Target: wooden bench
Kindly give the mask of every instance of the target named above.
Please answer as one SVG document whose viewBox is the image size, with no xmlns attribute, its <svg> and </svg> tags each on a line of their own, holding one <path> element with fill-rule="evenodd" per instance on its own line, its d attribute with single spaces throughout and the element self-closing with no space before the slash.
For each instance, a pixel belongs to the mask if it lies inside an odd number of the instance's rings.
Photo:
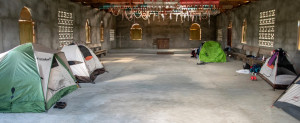
<svg viewBox="0 0 300 123">
<path fill-rule="evenodd" d="M 266 59 L 272 56 L 272 53 L 273 49 L 261 48 L 259 48 L 259 50 L 257 58 L 253 59 L 252 64 L 258 64 L 262 66 L 265 62 Z"/>
<path fill-rule="evenodd" d="M 107 50 L 96 50 L 98 51 L 94 51 L 94 52 L 96 56 L 100 56 L 101 58 L 102 53 L 105 57 L 107 53 Z"/>
<path fill-rule="evenodd" d="M 236 47 L 232 49 L 233 52 L 232 53 L 233 57 L 237 59 L 237 60 L 241 60 L 245 62 L 248 62 L 251 58 L 246 57 L 251 55 L 255 57 L 259 55 L 258 54 L 259 48 L 257 47 L 255 47 L 247 45 L 237 45 Z"/>
<path fill-rule="evenodd" d="M 95 55 L 101 57 L 103 53 L 104 56 L 106 56 L 107 52 L 107 50 L 105 50 L 101 49 L 101 44 L 93 44 L 88 46 L 95 54 Z"/>
<path fill-rule="evenodd" d="M 228 51 L 228 55 L 233 57 L 234 58 L 239 59 L 239 57 L 237 56 L 241 55 L 243 47 L 243 45 L 239 44 L 238 45 L 234 45 L 236 46 L 232 47 L 230 51 Z"/>
<path fill-rule="evenodd" d="M 234 58 L 238 60 L 242 60 L 242 61 L 247 63 L 252 66 L 252 65 L 256 64 L 263 65 L 264 63 L 265 62 L 261 59 L 264 57 L 265 59 L 271 56 L 271 51 L 272 53 L 273 49 L 261 48 L 253 46 L 239 44 L 232 48 L 232 49 L 230 53 L 228 53 L 234 57 Z M 250 57 L 251 56 L 253 57 Z"/>
</svg>

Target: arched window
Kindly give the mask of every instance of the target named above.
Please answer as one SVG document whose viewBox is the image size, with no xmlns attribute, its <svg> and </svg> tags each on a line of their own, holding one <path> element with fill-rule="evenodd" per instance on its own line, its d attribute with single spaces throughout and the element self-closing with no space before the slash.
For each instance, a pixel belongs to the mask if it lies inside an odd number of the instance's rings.
<svg viewBox="0 0 300 123">
<path fill-rule="evenodd" d="M 100 26 L 100 42 L 104 42 L 104 28 L 103 21 L 101 21 Z"/>
<path fill-rule="evenodd" d="M 19 22 L 19 32 L 20 40 L 20 44 L 29 43 L 33 43 L 37 42 L 35 40 L 34 23 L 32 20 L 32 17 L 30 11 L 27 7 L 23 7 L 25 8 L 22 8 L 20 15 Z"/>
<path fill-rule="evenodd" d="M 201 28 L 199 24 L 195 23 L 191 25 L 190 30 L 190 40 L 201 40 Z"/>
<path fill-rule="evenodd" d="M 142 40 L 142 29 L 139 24 L 133 24 L 130 30 L 130 34 L 131 40 Z"/>
<path fill-rule="evenodd" d="M 242 32 L 242 36 L 241 43 L 242 43 L 246 44 L 247 42 L 246 43 L 246 38 L 247 24 L 246 19 L 243 20 Z"/>
<path fill-rule="evenodd" d="M 86 43 L 91 43 L 91 34 L 90 36 L 91 32 L 91 27 L 88 19 L 86 22 L 85 28 L 86 32 Z"/>
</svg>

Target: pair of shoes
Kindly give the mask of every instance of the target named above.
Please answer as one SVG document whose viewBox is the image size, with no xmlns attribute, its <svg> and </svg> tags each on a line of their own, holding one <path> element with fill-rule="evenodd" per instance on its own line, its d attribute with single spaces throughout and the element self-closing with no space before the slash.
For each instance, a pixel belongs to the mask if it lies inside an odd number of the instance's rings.
<svg viewBox="0 0 300 123">
<path fill-rule="evenodd" d="M 203 62 L 201 63 L 197 63 L 197 65 L 204 65 L 206 63 Z"/>
<path fill-rule="evenodd" d="M 56 102 L 56 106 L 55 104 L 54 108 L 63 109 L 68 105 L 64 102 Z"/>
</svg>

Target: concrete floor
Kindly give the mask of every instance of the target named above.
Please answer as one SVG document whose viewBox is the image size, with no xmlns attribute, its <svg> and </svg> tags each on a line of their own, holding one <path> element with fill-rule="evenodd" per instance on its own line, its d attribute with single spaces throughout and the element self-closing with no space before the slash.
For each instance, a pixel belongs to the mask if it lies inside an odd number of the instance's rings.
<svg viewBox="0 0 300 123">
<path fill-rule="evenodd" d="M 136 53 L 151 54 L 156 54 L 158 52 L 174 52 L 174 54 L 189 54 L 193 48 L 189 48 L 173 49 L 158 49 L 154 48 L 150 49 L 140 48 L 123 48 L 119 49 L 113 49 L 109 50 L 109 53 Z"/>
<path fill-rule="evenodd" d="M 190 54 L 163 55 L 147 54 L 111 54 L 101 59 L 109 73 L 105 73 L 96 79 L 96 84 L 81 84 L 81 88 L 63 98 L 62 101 L 66 101 L 68 105 L 65 109 L 55 109 L 51 108 L 48 112 L 42 113 L 10 113 L 0 114 L 0 122 L 26 122 L 30 123 L 35 122 L 67 123 L 86 122 L 96 122 L 117 123 L 121 122 L 140 123 L 140 122 L 147 123 L 211 123 L 271 123 L 300 122 L 279 109 L 271 106 L 273 102 L 283 91 L 278 90 L 273 91 L 271 87 L 265 82 L 260 77 L 258 81 L 250 81 L 250 75 L 237 74 L 235 71 L 242 68 L 242 62 L 238 61 L 230 61 L 226 63 L 213 63 L 197 66 L 196 59 L 190 58 Z"/>
</svg>

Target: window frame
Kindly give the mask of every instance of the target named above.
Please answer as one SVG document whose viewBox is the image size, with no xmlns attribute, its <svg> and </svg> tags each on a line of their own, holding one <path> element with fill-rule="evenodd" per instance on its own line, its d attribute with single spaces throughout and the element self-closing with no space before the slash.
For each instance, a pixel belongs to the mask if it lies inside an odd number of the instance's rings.
<svg viewBox="0 0 300 123">
<path fill-rule="evenodd" d="M 202 30 L 200 24 L 197 23 L 193 23 L 190 28 L 189 31 L 190 31 L 189 34 L 190 32 L 189 40 L 198 40 L 202 40 Z M 196 39 L 197 38 L 192 38 L 192 33 L 191 32 L 194 31 L 199 31 L 199 39 L 198 38 Z M 192 25 L 196 25 L 198 28 L 199 26 L 199 28 L 195 30 L 191 28 L 194 26 Z"/>
<path fill-rule="evenodd" d="M 104 28 L 103 21 L 101 21 L 100 24 L 100 42 L 104 42 Z"/>
<path fill-rule="evenodd" d="M 130 29 L 130 39 L 133 40 L 142 40 L 142 27 L 137 23 L 135 23 L 135 25 L 134 23 Z M 140 33 L 139 38 L 135 38 L 133 35 L 133 33 L 135 33 L 137 31 L 141 32 Z M 134 29 L 135 31 L 133 31 Z"/>
<path fill-rule="evenodd" d="M 85 43 L 88 44 L 92 43 L 91 40 L 91 28 L 89 20 L 87 19 L 85 26 L 86 35 L 86 39 Z"/>
<path fill-rule="evenodd" d="M 298 42 L 297 46 L 297 50 L 300 51 L 300 20 L 298 20 L 298 38 L 297 42 Z"/>
<path fill-rule="evenodd" d="M 245 18 L 243 21 L 242 29 L 241 42 L 243 44 L 247 44 L 246 38 L 247 34 L 247 22 Z"/>
<path fill-rule="evenodd" d="M 19 31 L 19 36 L 20 44 L 29 43 L 36 43 L 35 25 L 35 23 L 32 18 L 32 16 L 31 9 L 27 7 L 24 6 L 21 10 L 19 17 L 19 30 L 21 30 L 20 23 L 26 23 L 31 24 L 32 28 L 32 37 L 31 41 L 27 42 L 29 41 L 22 41 L 21 34 L 20 35 L 21 31 Z"/>
</svg>

